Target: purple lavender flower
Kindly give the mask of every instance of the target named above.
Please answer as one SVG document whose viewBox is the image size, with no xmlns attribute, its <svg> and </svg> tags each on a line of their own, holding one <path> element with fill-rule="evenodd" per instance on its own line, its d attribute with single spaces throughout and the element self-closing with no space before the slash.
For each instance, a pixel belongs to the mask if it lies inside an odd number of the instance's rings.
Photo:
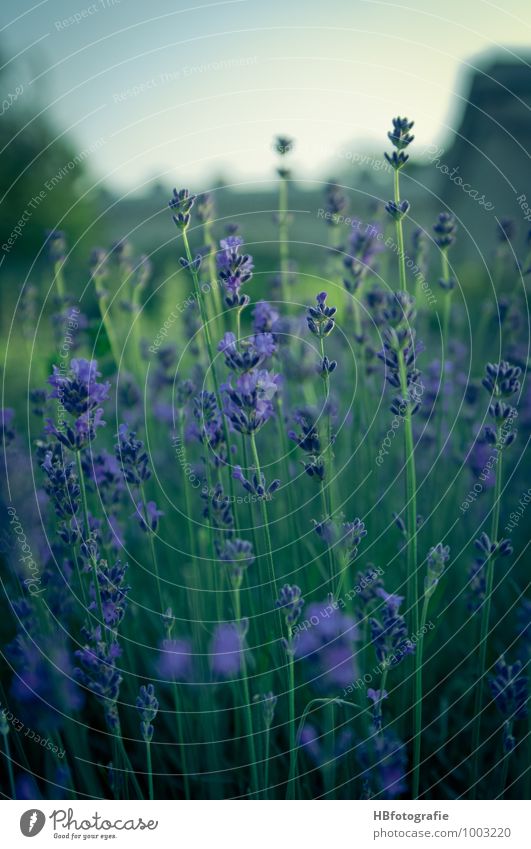
<svg viewBox="0 0 531 849">
<path fill-rule="evenodd" d="M 172 197 L 169 202 L 169 206 L 172 211 L 174 223 L 181 230 L 186 230 L 191 220 L 191 211 L 197 196 L 190 194 L 189 189 L 184 189 L 178 190 L 174 188 Z"/>
<path fill-rule="evenodd" d="M 261 365 L 276 352 L 277 348 L 275 341 L 271 333 L 260 333 L 242 340 L 237 341 L 233 332 L 227 332 L 218 345 L 218 351 L 224 354 L 226 366 L 236 373 L 244 373 L 256 368 Z"/>
<path fill-rule="evenodd" d="M 128 567 L 127 563 L 122 564 L 119 559 L 111 566 L 104 560 L 100 560 L 98 571 L 99 590 L 105 624 L 114 629 L 118 627 L 124 617 L 127 599 L 131 587 L 124 585 L 125 574 Z M 97 615 L 98 607 L 94 585 L 91 583 L 91 602 L 88 608 Z"/>
<path fill-rule="evenodd" d="M 136 503 L 136 509 L 133 515 L 137 520 L 141 529 L 145 532 L 156 533 L 158 529 L 160 519 L 164 514 L 164 512 L 159 510 L 155 502 L 153 501 L 147 501 L 144 508 L 143 500 Z"/>
<path fill-rule="evenodd" d="M 241 466 L 236 465 L 232 474 L 233 478 L 239 481 L 245 490 L 254 495 L 259 499 L 264 498 L 269 500 L 275 491 L 277 491 L 281 484 L 280 479 L 275 479 L 268 485 L 266 482 L 265 475 L 261 472 L 259 476 L 256 472 L 248 480 L 244 475 Z"/>
<path fill-rule="evenodd" d="M 228 453 L 221 414 L 218 407 L 215 394 L 203 390 L 194 400 L 194 415 L 199 424 L 199 439 L 207 447 L 208 454 L 204 462 L 209 462 L 213 459 L 216 466 L 225 465 L 228 459 Z"/>
<path fill-rule="evenodd" d="M 402 169 L 410 157 L 402 152 L 413 142 L 414 137 L 410 132 L 414 125 L 414 122 L 410 121 L 406 118 L 397 117 L 392 119 L 393 127 L 392 131 L 388 132 L 388 137 L 398 154 L 394 151 L 390 157 L 386 152 L 384 155 L 389 164 L 396 170 Z"/>
<path fill-rule="evenodd" d="M 119 723 L 116 706 L 122 677 L 116 666 L 116 662 L 121 655 L 121 649 L 116 638 L 110 636 L 108 630 L 106 642 L 102 640 L 101 626 L 98 626 L 92 630 L 84 629 L 86 643 L 82 649 L 77 650 L 75 654 L 79 664 L 74 671 L 74 676 L 79 683 L 88 689 L 102 701 L 106 721 L 110 730 L 115 731 L 119 728 Z"/>
<path fill-rule="evenodd" d="M 116 457 L 105 450 L 89 456 L 82 455 L 82 466 L 84 474 L 87 480 L 92 482 L 93 486 L 101 497 L 103 504 L 109 507 L 117 503 L 125 489 L 120 467 Z"/>
<path fill-rule="evenodd" d="M 370 796 L 378 795 L 385 799 L 396 799 L 407 791 L 406 773 L 407 769 L 407 754 L 406 747 L 393 732 L 384 730 L 381 734 L 376 732 L 360 747 L 360 759 L 369 783 L 377 784 L 374 792 Z"/>
<path fill-rule="evenodd" d="M 325 191 L 325 209 L 326 211 L 325 220 L 328 226 L 337 226 L 340 222 L 339 215 L 344 211 L 347 206 L 347 200 L 339 185 L 332 180 L 326 184 Z"/>
<path fill-rule="evenodd" d="M 517 661 L 512 665 L 508 665 L 503 654 L 496 663 L 496 674 L 489 679 L 490 686 L 493 698 L 500 713 L 504 719 L 521 719 L 527 717 L 528 682 L 526 676 L 522 674 L 522 661 Z"/>
<path fill-rule="evenodd" d="M 336 602 L 310 603 L 305 612 L 305 622 L 296 630 L 297 638 L 295 648 L 295 657 L 302 661 L 307 679 L 318 692 L 336 692 L 341 688 L 346 689 L 358 676 L 356 657 L 356 644 L 359 639 L 359 631 L 354 619 L 341 612 Z"/>
<path fill-rule="evenodd" d="M 61 446 L 57 446 L 57 448 L 46 452 L 44 461 L 41 466 L 47 477 L 44 487 L 45 491 L 53 503 L 56 514 L 61 519 L 66 521 L 77 515 L 80 504 L 80 486 L 73 462 L 65 462 Z"/>
<path fill-rule="evenodd" d="M 301 732 L 300 739 L 301 748 L 317 766 L 321 767 L 332 762 L 337 762 L 351 750 L 354 742 L 354 732 L 350 729 L 344 729 L 335 736 L 333 746 L 329 742 L 326 732 L 319 733 L 318 729 L 314 725 L 306 722 Z"/>
<path fill-rule="evenodd" d="M 60 400 L 66 411 L 74 416 L 79 416 L 94 410 L 108 398 L 110 382 L 98 383 L 97 378 L 102 375 L 97 369 L 97 361 L 81 359 L 71 359 L 69 372 L 65 374 L 57 366 L 53 366 L 53 374 L 47 379 L 53 390 L 48 397 Z"/>
<path fill-rule="evenodd" d="M 172 639 L 168 638 L 163 641 L 160 648 L 160 655 L 157 665 L 158 674 L 162 677 L 174 681 L 186 681 L 190 679 L 192 668 L 192 649 L 191 642 L 186 639 Z"/>
<path fill-rule="evenodd" d="M 358 551 L 358 547 L 361 541 L 367 534 L 364 522 L 357 517 L 353 521 L 345 522 L 341 522 L 335 519 L 327 519 L 319 523 L 315 522 L 314 523 L 316 533 L 325 541 L 330 548 L 336 548 L 346 565 L 351 565 L 357 557 Z"/>
<path fill-rule="evenodd" d="M 159 704 L 155 694 L 154 685 L 150 683 L 146 686 L 141 686 L 136 702 L 136 706 L 140 715 L 140 731 L 142 739 L 147 743 L 150 743 L 153 737 L 154 729 L 152 724 L 158 712 Z"/>
<path fill-rule="evenodd" d="M 14 410 L 10 408 L 0 408 L 0 440 L 6 447 L 15 439 L 15 431 L 12 425 L 14 417 Z"/>
<path fill-rule="evenodd" d="M 117 435 L 118 441 L 115 445 L 115 455 L 119 463 L 123 476 L 128 483 L 139 486 L 150 478 L 151 474 L 148 455 L 144 448 L 144 443 L 140 440 L 136 438 L 136 433 L 129 430 L 127 424 L 120 424 Z"/>
<path fill-rule="evenodd" d="M 432 226 L 435 234 L 434 240 L 436 245 L 442 250 L 446 251 L 454 244 L 457 230 L 457 225 L 454 215 L 448 212 L 441 212 L 438 216 L 436 223 Z"/>
<path fill-rule="evenodd" d="M 414 299 L 404 291 L 389 294 L 385 314 L 388 325 L 383 334 L 383 349 L 378 353 L 378 357 L 383 361 L 386 367 L 386 378 L 390 385 L 401 390 L 401 394 L 393 399 L 391 410 L 394 414 L 403 417 L 409 409 L 411 415 L 417 412 L 420 406 L 420 391 L 418 382 L 420 373 L 416 366 L 416 360 L 423 346 L 415 341 L 415 332 L 410 326 L 410 322 L 415 318 Z M 401 377 L 401 362 L 404 366 L 407 391 L 406 398 L 402 394 L 404 390 Z"/>
<path fill-rule="evenodd" d="M 102 420 L 103 409 L 97 406 L 107 399 L 110 386 L 109 382 L 101 384 L 96 381 L 100 374 L 97 370 L 97 364 L 95 360 L 73 359 L 70 363 L 70 371 L 64 374 L 57 366 L 53 366 L 53 373 L 47 381 L 54 388 L 48 397 L 58 399 L 64 410 L 75 418 L 71 425 L 61 421 L 58 426 L 50 419 L 46 420 L 45 432 L 52 435 L 64 446 L 74 451 L 79 451 L 95 438 L 97 429 L 106 423 Z"/>
<path fill-rule="evenodd" d="M 217 626 L 214 633 L 210 649 L 210 661 L 213 674 L 218 677 L 227 679 L 237 675 L 241 669 L 243 658 L 245 636 L 247 624 L 245 619 L 238 623 L 223 623 Z"/>
<path fill-rule="evenodd" d="M 495 559 L 501 556 L 502 557 L 511 556 L 513 552 L 512 543 L 507 539 L 503 539 L 499 541 L 492 541 L 486 532 L 482 532 L 479 538 L 475 539 L 475 545 L 480 552 L 485 562 L 489 559 Z"/>
<path fill-rule="evenodd" d="M 513 735 L 513 725 L 514 721 L 527 717 L 528 710 L 527 706 L 528 698 L 528 679 L 522 672 L 522 661 L 517 661 L 512 665 L 507 665 L 503 654 L 496 663 L 496 674 L 489 677 L 489 684 L 493 698 L 500 714 L 504 718 L 503 737 L 504 752 L 508 754 L 513 751 L 516 745 L 516 741 Z"/>
<path fill-rule="evenodd" d="M 246 254 L 240 254 L 239 250 L 243 243 L 243 239 L 238 236 L 230 236 L 220 241 L 221 250 L 217 253 L 217 264 L 219 279 L 226 292 L 225 301 L 229 307 L 245 307 L 249 302 L 248 296 L 239 294 L 242 286 L 251 280 L 254 267 L 252 257 Z"/>
<path fill-rule="evenodd" d="M 282 610 L 287 627 L 290 631 L 296 624 L 301 614 L 304 602 L 300 588 L 295 585 L 284 584 L 280 591 L 279 596 L 275 603 L 277 608 Z"/>
<path fill-rule="evenodd" d="M 346 291 L 352 294 L 355 293 L 369 272 L 374 268 L 376 257 L 382 249 L 382 243 L 378 240 L 379 230 L 375 225 L 370 225 L 363 231 L 356 229 L 352 232 L 348 249 L 348 254 L 343 261 L 345 269 L 349 276 L 343 280 Z"/>
<path fill-rule="evenodd" d="M 325 464 L 321 455 L 321 442 L 316 422 L 316 417 L 310 409 L 300 409 L 294 415 L 294 421 L 300 426 L 300 432 L 298 433 L 292 429 L 288 431 L 288 437 L 295 442 L 306 454 L 307 458 L 303 463 L 305 471 L 310 477 L 315 477 L 319 482 L 324 479 L 326 471 Z"/>
<path fill-rule="evenodd" d="M 410 202 L 404 199 L 397 203 L 391 200 L 386 203 L 385 209 L 395 222 L 400 221 L 406 216 L 410 208 Z M 395 155 L 393 152 L 393 158 Z"/>
<path fill-rule="evenodd" d="M 280 316 L 279 312 L 267 302 L 262 300 L 257 302 L 253 311 L 253 329 L 255 333 L 274 333 L 276 324 L 279 320 Z"/>
<path fill-rule="evenodd" d="M 61 264 L 65 262 L 67 249 L 65 233 L 60 230 L 49 230 L 46 234 L 46 243 L 48 250 L 48 257 L 52 265 Z"/>
<path fill-rule="evenodd" d="M 367 693 L 367 697 L 372 704 L 372 717 L 375 729 L 378 734 L 382 731 L 382 702 L 388 698 L 388 692 L 385 690 L 376 690 L 372 688 L 368 688 Z"/>
<path fill-rule="evenodd" d="M 251 434 L 261 429 L 274 414 L 273 398 L 280 387 L 280 375 L 270 374 L 266 369 L 245 373 L 237 378 L 235 387 L 233 387 L 230 380 L 222 386 L 225 413 L 236 430 L 243 434 Z"/>
<path fill-rule="evenodd" d="M 322 339 L 329 335 L 334 328 L 335 324 L 334 317 L 337 311 L 337 307 L 330 307 L 326 305 L 327 296 L 327 292 L 321 292 L 316 297 L 316 307 L 310 306 L 307 311 L 307 324 L 311 333 Z"/>
<path fill-rule="evenodd" d="M 371 617 L 369 621 L 371 632 L 371 639 L 375 648 L 377 658 L 381 663 L 385 663 L 391 666 L 396 666 L 405 656 L 414 652 L 414 645 L 407 638 L 407 629 L 404 617 L 398 612 L 404 597 L 387 593 L 383 588 L 377 591 L 378 597 L 382 599 L 383 603 L 378 610 L 381 618 Z"/>
<path fill-rule="evenodd" d="M 220 560 L 224 563 L 228 564 L 229 578 L 234 589 L 240 589 L 245 572 L 255 559 L 252 545 L 249 541 L 236 538 L 225 540 L 218 548 L 218 555 Z"/>
<path fill-rule="evenodd" d="M 449 546 L 445 546 L 441 542 L 429 550 L 427 558 L 427 574 L 424 581 L 424 594 L 429 597 L 433 594 L 442 575 L 446 564 L 450 556 L 450 550 Z"/>
<path fill-rule="evenodd" d="M 71 655 L 63 637 L 57 633 L 50 635 L 42 631 L 32 612 L 29 616 L 25 614 L 22 621 L 26 627 L 20 630 L 14 640 L 7 648 L 6 652 L 17 673 L 12 679 L 11 694 L 20 706 L 21 713 L 30 725 L 36 724 L 55 729 L 61 727 L 64 717 L 80 710 L 84 702 L 83 694 L 72 680 L 73 671 Z"/>
</svg>

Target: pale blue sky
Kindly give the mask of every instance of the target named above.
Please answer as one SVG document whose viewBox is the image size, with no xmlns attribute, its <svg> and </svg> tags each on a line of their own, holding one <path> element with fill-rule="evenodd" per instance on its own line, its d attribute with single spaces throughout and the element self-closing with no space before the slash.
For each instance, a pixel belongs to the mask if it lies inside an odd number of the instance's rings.
<svg viewBox="0 0 531 849">
<path fill-rule="evenodd" d="M 437 140 L 443 145 L 452 131 L 460 108 L 460 68 L 465 61 L 473 65 L 483 51 L 497 47 L 506 53 L 523 51 L 531 42 L 531 28 L 525 0 L 504 0 L 503 6 L 481 0 L 448 0 L 438 3 L 415 0 L 399 3 L 364 0 L 228 0 L 224 2 L 153 0 L 18 0 L 4 3 L 0 13 L 0 42 L 13 60 L 10 87 L 33 80 L 13 109 L 24 103 L 32 112 L 44 110 L 61 130 L 69 127 L 79 149 L 96 145 L 89 162 L 99 175 L 126 189 L 158 176 L 171 182 L 207 180 L 209 175 L 224 173 L 233 179 L 268 178 L 273 166 L 270 138 L 280 131 L 298 139 L 294 160 L 299 173 L 318 176 L 340 165 L 339 153 L 374 146 L 383 147 L 391 116 L 402 113 L 415 120 L 419 149 Z"/>
</svg>

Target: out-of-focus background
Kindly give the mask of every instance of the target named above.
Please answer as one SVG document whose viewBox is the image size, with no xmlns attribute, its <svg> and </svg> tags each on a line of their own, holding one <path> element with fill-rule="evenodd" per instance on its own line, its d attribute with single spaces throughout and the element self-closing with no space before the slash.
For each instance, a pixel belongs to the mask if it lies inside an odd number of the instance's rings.
<svg viewBox="0 0 531 849">
<path fill-rule="evenodd" d="M 331 0 L 327 3 L 236 0 L 214 2 L 115 0 L 21 0 L 4 4 L 0 12 L 0 73 L 2 96 L 0 131 L 0 253 L 3 303 L 13 305 L 24 283 L 44 287 L 48 279 L 43 247 L 45 229 L 58 228 L 67 232 L 72 290 L 84 287 L 90 248 L 126 237 L 151 257 L 157 277 L 175 260 L 174 234 L 166 205 L 173 185 L 213 192 L 220 236 L 226 222 L 236 216 L 256 258 L 274 272 L 278 252 L 273 214 L 276 204 L 274 135 L 281 132 L 297 140 L 291 159 L 292 252 L 307 269 L 322 249 L 325 228 L 319 214 L 326 182 L 333 178 L 349 196 L 349 214 L 368 221 L 392 194 L 392 176 L 381 158 L 392 115 L 403 114 L 416 121 L 410 164 L 402 177 L 403 195 L 413 203 L 406 236 L 417 226 L 428 229 L 436 213 L 449 206 L 459 218 L 460 237 L 457 249 L 475 269 L 467 285 L 479 295 L 492 260 L 497 221 L 507 218 L 515 221 L 517 250 L 521 250 L 531 223 L 531 165 L 529 156 L 531 88 L 530 24 L 525 0 L 508 0 L 503 7 L 481 0 L 470 5 L 451 0 L 439 7 L 416 0 L 403 3 Z"/>
</svg>

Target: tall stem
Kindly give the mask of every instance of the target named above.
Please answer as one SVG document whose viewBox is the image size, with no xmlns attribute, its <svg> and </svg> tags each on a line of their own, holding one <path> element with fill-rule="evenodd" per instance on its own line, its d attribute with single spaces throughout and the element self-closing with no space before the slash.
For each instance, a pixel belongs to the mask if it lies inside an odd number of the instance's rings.
<svg viewBox="0 0 531 849">
<path fill-rule="evenodd" d="M 475 691 L 474 718 L 472 736 L 472 755 L 473 759 L 472 776 L 471 799 L 476 799 L 479 770 L 479 746 L 481 722 L 481 710 L 483 698 L 483 688 L 486 669 L 486 658 L 494 575 L 494 556 L 489 556 L 486 565 L 486 581 L 485 598 L 481 610 L 479 657 L 479 674 Z M 496 432 L 496 444 L 499 452 L 496 470 L 494 500 L 491 530 L 491 540 L 496 544 L 499 530 L 500 502 L 502 479 L 502 461 L 501 428 L 497 425 Z"/>
<path fill-rule="evenodd" d="M 278 598 L 278 593 L 275 568 L 273 558 L 267 506 L 265 495 L 260 501 L 265 536 L 266 540 L 267 556 L 269 565 L 270 577 L 275 598 Z M 253 459 L 256 469 L 256 473 L 259 480 L 261 479 L 261 469 L 259 460 L 254 432 L 250 432 L 250 439 Z"/>
<path fill-rule="evenodd" d="M 178 739 L 181 756 L 181 763 L 185 797 L 188 801 L 191 797 L 190 792 L 190 786 L 187 761 L 186 746 L 183 730 L 183 725 L 181 717 L 181 707 L 177 684 L 174 680 L 173 687 L 174 701 L 177 725 L 177 729 Z"/>
<path fill-rule="evenodd" d="M 148 783 L 149 798 L 152 802 L 154 799 L 153 778 L 152 769 L 151 746 L 149 741 L 146 741 L 146 757 L 147 763 Z"/>
<path fill-rule="evenodd" d="M 85 529 L 85 539 L 88 544 L 90 538 L 90 528 L 87 497 L 82 467 L 80 451 L 76 451 L 76 461 L 82 501 L 82 506 Z M 106 625 L 103 612 L 98 576 L 98 566 L 95 557 L 91 554 L 89 559 L 91 566 L 100 622 L 102 630 L 102 639 L 105 643 L 105 633 Z"/>
<path fill-rule="evenodd" d="M 421 739 L 422 729 L 422 704 L 423 692 L 422 675 L 423 653 L 424 629 L 426 624 L 429 601 L 429 597 L 425 594 L 422 608 L 416 653 L 418 656 L 418 661 L 415 665 L 415 704 L 414 737 L 413 770 L 413 799 L 418 799 L 419 794 L 420 778 Z"/>
<path fill-rule="evenodd" d="M 407 548 L 407 597 L 408 609 L 410 610 L 415 634 L 418 630 L 418 596 L 416 571 L 417 563 L 417 520 L 416 469 L 415 464 L 411 409 L 409 395 L 409 390 L 403 352 L 399 351 L 399 371 L 401 390 L 406 406 L 404 417 L 404 432 L 406 475 Z"/>
<path fill-rule="evenodd" d="M 286 177 L 281 177 L 279 187 L 279 222 L 280 276 L 280 292 L 281 300 L 284 301 L 286 296 L 289 268 L 288 218 L 288 183 Z"/>
<path fill-rule="evenodd" d="M 399 279 L 400 285 L 400 289 L 406 292 L 407 290 L 406 273 L 404 243 L 402 219 L 400 218 L 395 221 L 396 236 L 398 251 Z M 399 169 L 395 169 L 394 174 L 394 200 L 397 207 L 400 202 L 399 173 Z"/>
<path fill-rule="evenodd" d="M 144 519 L 146 526 L 146 532 L 149 538 L 150 548 L 154 572 L 156 578 L 159 602 L 161 613 L 165 610 L 162 593 L 159 570 L 154 541 L 154 534 L 150 526 L 148 513 L 147 502 L 143 485 L 141 485 L 140 489 L 142 504 L 144 515 Z"/>
<path fill-rule="evenodd" d="M 95 275 L 94 278 L 96 293 L 101 317 L 109 342 L 113 358 L 117 369 L 120 370 L 120 347 L 114 329 L 109 311 L 108 296 L 98 275 Z"/>
<path fill-rule="evenodd" d="M 295 687 L 294 656 L 292 642 L 292 634 L 290 629 L 289 635 L 288 658 L 288 689 L 289 711 L 289 764 L 290 762 L 287 795 L 286 799 L 295 799 L 296 766 L 296 750 L 297 752 L 296 739 L 295 708 Z"/>
<path fill-rule="evenodd" d="M 446 376 L 446 360 L 449 332 L 451 313 L 452 289 L 444 289 L 444 295 L 443 318 L 442 333 L 441 356 L 440 387 L 441 400 L 444 401 L 444 393 Z M 441 254 L 442 278 L 445 283 L 449 283 L 450 277 L 447 250 L 443 249 Z M 437 458 L 441 454 L 442 438 L 443 416 L 441 414 L 439 421 L 437 439 Z"/>
<path fill-rule="evenodd" d="M 254 794 L 259 792 L 259 783 L 256 754 L 254 734 L 251 709 L 251 705 L 246 658 L 244 649 L 242 651 L 242 683 L 244 707 L 244 712 L 247 736 L 249 748 L 249 754 L 251 769 L 251 790 Z M 241 618 L 240 588 L 235 586 L 233 595 L 234 599 L 234 607 L 235 619 L 240 628 Z"/>
<path fill-rule="evenodd" d="M 182 232 L 185 251 L 194 285 L 194 289 L 200 312 L 203 333 L 205 340 L 218 408 L 222 410 L 220 389 L 215 366 L 210 330 L 198 274 L 193 265 L 193 260 L 188 240 L 186 228 Z M 228 473 L 231 502 L 235 504 L 233 479 L 230 470 L 231 445 L 226 417 L 221 414 L 224 437 L 227 448 L 229 469 Z M 234 515 L 236 526 L 238 525 L 236 510 Z"/>
</svg>

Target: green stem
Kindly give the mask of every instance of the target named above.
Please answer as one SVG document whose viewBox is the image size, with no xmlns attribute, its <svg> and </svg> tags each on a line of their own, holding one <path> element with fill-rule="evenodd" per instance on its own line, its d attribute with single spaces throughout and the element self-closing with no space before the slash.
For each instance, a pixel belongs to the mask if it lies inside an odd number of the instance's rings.
<svg viewBox="0 0 531 849">
<path fill-rule="evenodd" d="M 429 596 L 425 594 L 422 608 L 416 653 L 418 656 L 418 663 L 415 664 L 415 700 L 414 725 L 413 782 L 413 799 L 417 800 L 419 795 L 420 779 L 421 740 L 422 728 L 422 701 L 423 695 L 422 674 L 424 631 L 426 622 L 429 602 Z"/>
<path fill-rule="evenodd" d="M 117 369 L 120 370 L 120 349 L 114 329 L 109 311 L 108 298 L 107 294 L 98 275 L 94 276 L 95 287 L 100 313 L 110 346 L 112 355 Z"/>
<path fill-rule="evenodd" d="M 250 694 L 248 680 L 247 665 L 245 655 L 245 651 L 242 651 L 242 682 L 245 722 L 249 748 L 249 754 L 251 769 L 251 793 L 259 793 L 259 782 L 253 725 L 252 718 Z M 240 591 L 239 587 L 234 587 L 234 606 L 235 618 L 239 628 L 241 621 L 241 614 Z"/>
<path fill-rule="evenodd" d="M 222 410 L 220 389 L 215 366 L 212 344 L 210 333 L 209 324 L 198 274 L 193 267 L 193 260 L 188 240 L 186 228 L 182 232 L 185 251 L 187 259 L 190 265 L 191 276 L 193 280 L 196 298 L 199 307 L 203 333 L 205 340 L 214 387 L 217 405 L 220 411 Z M 221 413 L 223 432 L 228 454 L 227 462 L 229 466 L 228 472 L 229 488 L 231 499 L 231 503 L 235 505 L 234 490 L 234 482 L 230 471 L 231 453 L 231 443 L 229 437 L 229 431 L 225 415 Z M 234 511 L 234 517 L 237 530 L 238 528 L 237 512 Z"/>
<path fill-rule="evenodd" d="M 146 741 L 146 752 L 147 768 L 148 778 L 149 798 L 152 802 L 154 799 L 153 778 L 152 769 L 151 746 L 149 741 Z"/>
<path fill-rule="evenodd" d="M 403 351 L 400 351 L 398 356 L 401 391 L 406 407 L 404 418 L 404 432 L 406 475 L 406 494 L 407 532 L 407 601 L 413 623 L 414 632 L 418 633 L 418 595 L 416 569 L 417 565 L 417 511 L 416 474 L 412 426 L 411 405 Z"/>
<path fill-rule="evenodd" d="M 510 753 L 504 753 L 502 763 L 500 783 L 500 793 L 498 798 L 504 798 L 506 785 L 507 781 L 509 764 Z"/>
<path fill-rule="evenodd" d="M 287 794 L 286 798 L 292 800 L 295 798 L 296 788 L 296 753 L 297 749 L 296 740 L 295 711 L 295 686 L 294 657 L 292 647 L 292 635 L 290 630 L 289 638 L 288 663 L 288 683 L 289 715 L 289 764 L 290 762 Z"/>
<path fill-rule="evenodd" d="M 181 759 L 182 774 L 184 786 L 185 797 L 188 801 L 191 797 L 188 770 L 186 748 L 185 740 L 183 730 L 183 725 L 181 715 L 181 707 L 177 684 L 175 681 L 173 685 L 174 701 L 177 725 L 177 730 Z"/>
<path fill-rule="evenodd" d="M 479 657 L 479 674 L 475 691 L 474 719 L 472 733 L 472 777 L 471 798 L 476 799 L 479 770 L 479 746 L 481 722 L 481 712 L 484 680 L 486 669 L 486 658 L 491 606 L 494 578 L 494 558 L 490 555 L 486 564 L 486 581 L 485 598 L 481 610 Z M 500 427 L 496 427 L 496 444 L 499 452 L 496 470 L 494 500 L 491 530 L 491 542 L 496 543 L 498 538 L 502 477 L 502 451 Z"/>
<path fill-rule="evenodd" d="M 10 748 L 8 737 L 9 730 L 2 734 L 4 739 L 5 757 L 6 757 L 10 786 L 12 796 L 10 797 L 14 800 L 16 800 L 16 791 L 14 778 L 13 767 L 11 759 Z"/>
<path fill-rule="evenodd" d="M 443 320 L 442 329 L 441 359 L 440 382 L 440 391 L 441 401 L 444 401 L 445 378 L 446 370 L 446 357 L 448 342 L 451 314 L 452 290 L 445 288 L 444 293 Z M 442 279 L 448 284 L 450 277 L 447 250 L 443 249 L 441 253 Z M 440 463 L 440 457 L 442 442 L 443 416 L 441 414 L 439 421 L 437 439 L 437 455 Z"/>
<path fill-rule="evenodd" d="M 402 219 L 400 218 L 396 220 L 395 224 L 398 252 L 399 275 L 400 289 L 407 293 L 406 270 L 405 262 L 404 241 Z M 400 202 L 399 173 L 399 169 L 395 169 L 394 174 L 394 200 L 397 207 Z"/>
<path fill-rule="evenodd" d="M 279 187 L 279 222 L 280 276 L 280 297 L 283 302 L 286 295 L 289 271 L 289 254 L 288 231 L 288 183 L 286 178 L 281 177 Z"/>
<path fill-rule="evenodd" d="M 263 795 L 264 799 L 268 800 L 269 774 L 269 767 L 270 745 L 270 726 L 271 725 L 267 724 L 265 730 L 264 753 L 264 784 Z"/>
<path fill-rule="evenodd" d="M 88 543 L 90 539 L 90 528 L 87 497 L 82 467 L 80 451 L 76 451 L 76 459 L 79 482 L 82 500 L 82 506 L 85 529 L 85 541 Z M 102 639 L 105 643 L 105 635 L 106 625 L 104 617 L 98 575 L 98 566 L 95 558 L 91 554 L 90 560 L 97 603 L 98 608 L 98 612 L 102 630 Z"/>
<path fill-rule="evenodd" d="M 335 791 L 336 770 L 335 751 L 335 702 L 331 702 L 326 707 L 326 711 L 329 728 L 330 744 L 328 748 L 330 753 L 330 758 L 327 764 L 326 773 L 326 782 L 327 794 L 331 799 Z"/>
<path fill-rule="evenodd" d="M 154 571 L 156 579 L 158 592 L 160 610 L 162 614 L 165 609 L 162 593 L 159 570 L 154 541 L 154 534 L 150 527 L 149 522 L 147 503 L 143 484 L 141 484 L 140 489 L 142 504 L 144 515 L 144 519 L 146 526 L 146 530 L 149 540 L 150 548 Z"/>
<path fill-rule="evenodd" d="M 359 705 L 340 698 L 317 698 L 310 701 L 305 707 L 300 719 L 297 732 L 295 746 L 295 755 L 292 764 L 292 771 L 294 775 L 297 769 L 298 751 L 305 722 L 309 713 L 314 705 L 327 705 L 331 703 L 351 708 L 359 708 Z"/>
<path fill-rule="evenodd" d="M 270 534 L 266 496 L 259 499 L 261 507 L 264 530 L 266 541 L 267 556 L 269 565 L 270 577 L 271 582 L 274 593 L 274 597 L 277 598 L 278 594 L 275 569 L 272 553 L 271 537 Z M 261 469 L 259 460 L 254 432 L 250 432 L 250 439 L 253 459 L 256 469 L 256 473 L 260 481 L 261 478 Z"/>
</svg>

